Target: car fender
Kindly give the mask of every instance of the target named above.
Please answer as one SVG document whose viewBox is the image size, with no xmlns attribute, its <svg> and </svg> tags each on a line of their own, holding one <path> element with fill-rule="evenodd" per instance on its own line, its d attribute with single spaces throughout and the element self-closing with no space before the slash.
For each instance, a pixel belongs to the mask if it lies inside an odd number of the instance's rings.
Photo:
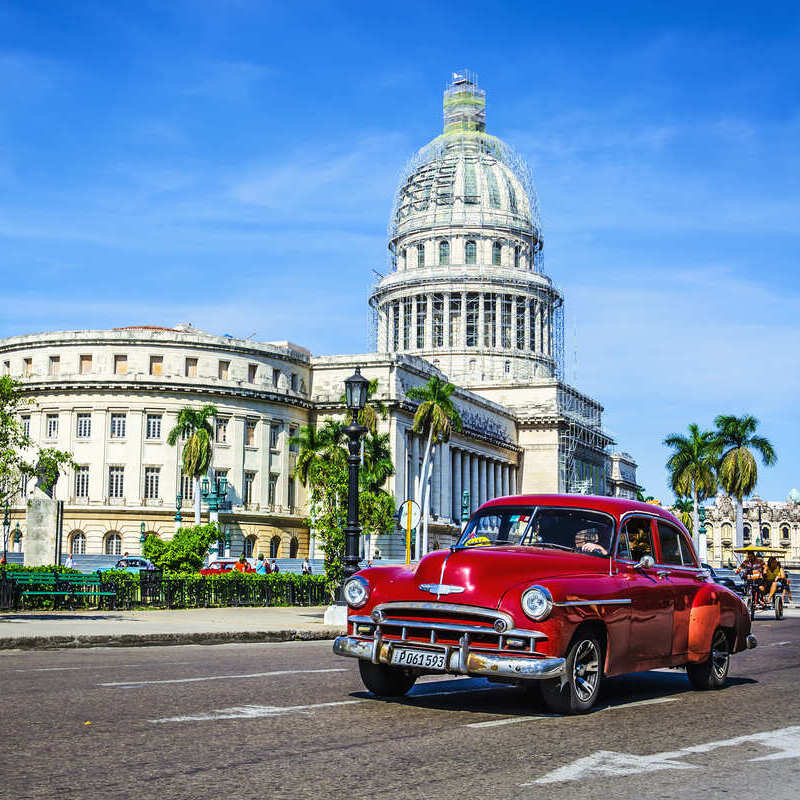
<svg viewBox="0 0 800 800">
<path fill-rule="evenodd" d="M 711 650 L 711 642 L 715 630 L 719 627 L 731 630 L 735 633 L 734 652 L 744 649 L 744 639 L 750 628 L 749 621 L 743 603 L 735 593 L 719 584 L 705 582 L 695 596 L 689 618 L 688 645 L 688 661 L 696 663 L 707 659 Z"/>
</svg>

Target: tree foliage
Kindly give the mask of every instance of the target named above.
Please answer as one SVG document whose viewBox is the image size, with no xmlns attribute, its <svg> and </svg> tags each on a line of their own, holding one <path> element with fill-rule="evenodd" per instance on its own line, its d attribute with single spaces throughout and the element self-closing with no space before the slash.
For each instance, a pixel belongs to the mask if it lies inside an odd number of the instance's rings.
<svg viewBox="0 0 800 800">
<path fill-rule="evenodd" d="M 295 475 L 309 490 L 309 525 L 314 531 L 324 556 L 326 583 L 332 595 L 340 584 L 343 573 L 345 542 L 344 531 L 347 513 L 348 467 L 347 437 L 344 432 L 345 422 L 339 419 L 327 419 L 319 426 L 307 426 L 300 429 L 291 442 L 298 447 Z M 383 489 L 387 479 L 394 473 L 388 434 L 379 434 L 368 431 L 363 441 L 363 458 L 359 478 L 359 520 L 364 532 L 376 535 L 391 531 L 394 526 L 395 501 L 392 495 Z"/>
<path fill-rule="evenodd" d="M 34 403 L 33 399 L 23 395 L 21 383 L 8 376 L 1 376 L 0 381 L 0 504 L 10 503 L 19 490 L 23 477 L 39 476 L 40 486 L 44 491 L 51 491 L 57 479 L 60 467 L 75 467 L 71 454 L 52 448 L 39 448 L 25 431 L 20 416 Z"/>
<path fill-rule="evenodd" d="M 179 528 L 170 540 L 162 540 L 158 536 L 151 534 L 146 537 L 143 547 L 143 555 L 149 559 L 160 569 L 171 572 L 195 572 L 202 567 L 211 544 L 224 536 L 215 522 L 210 524 Z"/>
<path fill-rule="evenodd" d="M 167 443 L 171 446 L 175 446 L 181 437 L 186 440 L 184 446 L 182 456 L 183 473 L 197 479 L 206 474 L 211 463 L 213 431 L 209 419 L 217 414 L 217 408 L 209 403 L 198 409 L 186 407 L 179 412 L 175 426 L 171 429 L 167 437 Z"/>
<path fill-rule="evenodd" d="M 720 483 L 728 494 L 734 497 L 740 502 L 755 489 L 758 478 L 758 468 L 752 450 L 759 454 L 764 465 L 769 466 L 776 464 L 777 456 L 772 445 L 766 438 L 756 435 L 758 420 L 750 415 L 739 417 L 728 415 L 720 415 L 715 418 L 717 444 L 721 455 L 718 468 L 718 474 Z"/>
</svg>

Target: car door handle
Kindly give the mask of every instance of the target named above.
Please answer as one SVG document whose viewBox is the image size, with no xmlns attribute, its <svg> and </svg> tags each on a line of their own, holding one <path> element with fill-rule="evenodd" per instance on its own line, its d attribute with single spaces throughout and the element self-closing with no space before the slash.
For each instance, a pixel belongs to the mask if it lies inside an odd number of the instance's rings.
<svg viewBox="0 0 800 800">
<path fill-rule="evenodd" d="M 657 577 L 662 578 L 669 577 L 671 571 L 667 570 L 658 570 L 656 574 L 657 574 Z"/>
</svg>

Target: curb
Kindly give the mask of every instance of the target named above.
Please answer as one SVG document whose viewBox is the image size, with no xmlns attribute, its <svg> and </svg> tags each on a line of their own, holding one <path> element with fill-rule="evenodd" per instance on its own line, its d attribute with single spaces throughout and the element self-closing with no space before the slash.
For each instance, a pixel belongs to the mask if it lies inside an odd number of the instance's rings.
<svg viewBox="0 0 800 800">
<path fill-rule="evenodd" d="M 267 631 L 213 632 L 199 633 L 172 633 L 54 636 L 25 636 L 0 638 L 0 650 L 46 650 L 100 647 L 129 647 L 195 645 L 209 645 L 235 643 L 279 642 L 332 640 L 343 632 L 337 628 L 326 627 L 319 630 L 302 630 L 290 629 Z"/>
</svg>

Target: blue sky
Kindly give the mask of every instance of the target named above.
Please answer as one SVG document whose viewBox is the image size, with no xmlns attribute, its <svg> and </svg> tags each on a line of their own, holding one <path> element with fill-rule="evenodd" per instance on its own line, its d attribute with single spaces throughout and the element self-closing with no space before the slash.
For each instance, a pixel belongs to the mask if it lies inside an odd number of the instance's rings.
<svg viewBox="0 0 800 800">
<path fill-rule="evenodd" d="M 778 466 L 761 470 L 760 495 L 778 500 L 800 482 L 800 269 L 800 86 L 797 49 L 800 20 L 797 4 L 467 2 L 382 4 L 343 2 L 49 2 L 0 2 L 0 261 L 4 290 L 0 336 L 45 330 L 188 322 L 211 331 L 268 340 L 291 339 L 321 354 L 366 350 L 366 301 L 373 268 L 386 269 L 386 226 L 398 175 L 409 156 L 441 129 L 441 92 L 453 69 L 476 70 L 487 93 L 487 129 L 518 148 L 533 166 L 545 234 L 545 268 L 566 296 L 568 379 L 605 404 L 608 430 L 640 463 L 640 480 L 651 493 L 667 499 L 662 438 L 694 421 L 708 427 L 717 413 L 753 413 L 779 453 Z"/>
</svg>

